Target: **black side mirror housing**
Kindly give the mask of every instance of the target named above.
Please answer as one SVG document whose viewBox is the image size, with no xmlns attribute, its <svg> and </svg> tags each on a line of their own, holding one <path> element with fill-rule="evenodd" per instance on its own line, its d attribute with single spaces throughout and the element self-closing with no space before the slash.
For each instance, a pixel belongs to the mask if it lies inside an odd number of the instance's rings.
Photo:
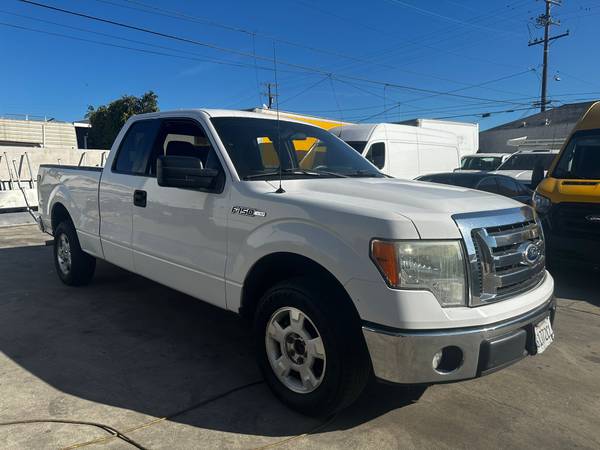
<svg viewBox="0 0 600 450">
<path fill-rule="evenodd" d="M 535 190 L 536 188 L 544 178 L 545 176 L 544 171 L 545 173 L 543 166 L 540 164 L 536 164 L 533 169 L 532 174 L 531 185 L 531 189 Z"/>
<path fill-rule="evenodd" d="M 178 156 L 160 155 L 157 160 L 157 181 L 159 186 L 184 188 L 193 189 L 212 189 L 215 185 L 220 172 L 216 170 L 204 168 L 201 159 L 187 156 Z"/>
</svg>

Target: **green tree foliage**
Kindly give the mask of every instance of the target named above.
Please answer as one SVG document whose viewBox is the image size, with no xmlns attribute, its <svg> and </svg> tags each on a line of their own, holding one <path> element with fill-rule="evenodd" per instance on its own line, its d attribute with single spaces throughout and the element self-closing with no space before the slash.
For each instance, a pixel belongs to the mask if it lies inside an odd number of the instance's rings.
<svg viewBox="0 0 600 450">
<path fill-rule="evenodd" d="M 158 96 L 152 91 L 148 91 L 140 97 L 126 95 L 112 102 L 107 105 L 103 105 L 96 108 L 90 105 L 85 117 L 90 121 L 91 126 L 88 136 L 88 147 L 105 149 L 110 148 L 120 130 L 127 120 L 133 115 L 158 111 Z"/>
</svg>

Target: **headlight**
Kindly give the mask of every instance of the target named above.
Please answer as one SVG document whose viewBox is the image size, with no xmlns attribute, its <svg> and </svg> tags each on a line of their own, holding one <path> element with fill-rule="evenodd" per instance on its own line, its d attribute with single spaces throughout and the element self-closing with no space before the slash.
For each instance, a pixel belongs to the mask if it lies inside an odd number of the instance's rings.
<svg viewBox="0 0 600 450">
<path fill-rule="evenodd" d="M 532 202 L 535 209 L 538 213 L 543 214 L 548 213 L 552 205 L 551 200 L 540 194 L 537 191 L 533 193 Z"/>
<path fill-rule="evenodd" d="M 424 289 L 432 292 L 442 306 L 466 306 L 467 288 L 464 257 L 461 242 L 456 240 L 450 241 L 395 241 L 373 240 L 371 246 L 371 257 L 382 274 L 390 287 L 398 289 Z"/>
</svg>

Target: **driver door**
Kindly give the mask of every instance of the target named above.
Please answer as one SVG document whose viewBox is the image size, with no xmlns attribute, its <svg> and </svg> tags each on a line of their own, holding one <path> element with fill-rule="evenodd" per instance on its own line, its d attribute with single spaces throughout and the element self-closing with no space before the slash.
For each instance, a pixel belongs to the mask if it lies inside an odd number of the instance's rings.
<svg viewBox="0 0 600 450">
<path fill-rule="evenodd" d="M 168 286 L 218 306 L 226 308 L 224 277 L 226 258 L 227 229 L 226 224 L 229 208 L 228 191 L 224 173 L 219 157 L 201 124 L 191 119 L 163 119 L 149 164 L 148 175 L 139 189 L 145 193 L 145 204 L 133 206 L 133 232 L 132 243 L 134 263 L 137 272 Z M 218 188 L 205 190 L 159 186 L 156 177 L 156 160 L 159 154 L 194 157 L 198 157 L 205 168 L 219 169 L 222 178 Z"/>
</svg>

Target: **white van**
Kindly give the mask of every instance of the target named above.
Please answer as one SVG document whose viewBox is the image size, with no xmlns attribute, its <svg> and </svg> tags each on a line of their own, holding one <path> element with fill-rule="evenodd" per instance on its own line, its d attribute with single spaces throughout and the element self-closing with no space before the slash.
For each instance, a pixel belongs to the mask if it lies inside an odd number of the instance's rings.
<svg viewBox="0 0 600 450">
<path fill-rule="evenodd" d="M 405 125 L 381 123 L 382 124 L 368 124 L 346 125 L 334 128 L 329 131 L 338 136 L 381 170 L 385 174 L 398 178 L 413 179 L 421 175 L 442 172 L 451 172 L 460 166 L 460 154 L 457 135 L 449 132 L 428 129 Z"/>
<path fill-rule="evenodd" d="M 479 124 L 475 123 L 461 122 L 444 120 L 430 119 L 415 119 L 408 121 L 402 122 L 402 124 L 411 125 L 421 128 L 432 129 L 450 132 L 456 135 L 458 138 L 460 152 L 460 156 L 463 157 L 474 154 L 479 150 Z"/>
</svg>

